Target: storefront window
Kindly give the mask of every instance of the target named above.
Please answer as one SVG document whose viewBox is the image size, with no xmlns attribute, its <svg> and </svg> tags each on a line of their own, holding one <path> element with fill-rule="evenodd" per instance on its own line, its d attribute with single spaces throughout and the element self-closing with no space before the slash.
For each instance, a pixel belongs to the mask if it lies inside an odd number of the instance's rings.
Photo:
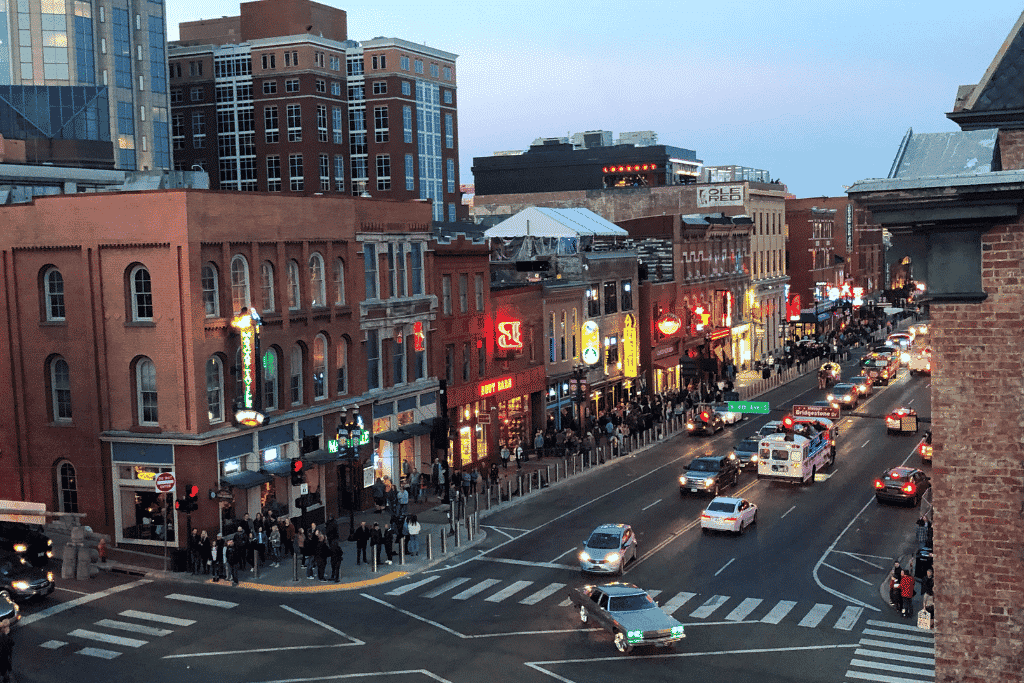
<svg viewBox="0 0 1024 683">
<path fill-rule="evenodd" d="M 145 543 L 163 543 L 165 530 L 169 544 L 175 542 L 175 526 L 174 522 L 173 493 L 163 494 L 155 491 L 154 481 L 157 473 L 173 471 L 170 467 L 122 464 L 117 469 L 118 479 L 116 483 L 120 501 L 119 517 L 120 537 L 125 541 Z M 171 521 L 170 525 L 165 524 L 165 513 Z"/>
</svg>

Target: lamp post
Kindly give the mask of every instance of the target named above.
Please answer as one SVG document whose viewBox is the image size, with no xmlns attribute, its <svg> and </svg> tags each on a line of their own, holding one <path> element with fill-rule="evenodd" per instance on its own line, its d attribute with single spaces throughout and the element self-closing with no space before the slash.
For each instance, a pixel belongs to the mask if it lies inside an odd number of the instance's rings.
<svg viewBox="0 0 1024 683">
<path fill-rule="evenodd" d="M 579 436 L 582 438 L 585 430 L 584 411 L 583 406 L 586 399 L 587 389 L 586 374 L 587 370 L 586 366 L 578 365 L 573 368 L 573 376 L 570 387 L 574 389 L 572 399 L 577 406 L 577 415 Z"/>
<path fill-rule="evenodd" d="M 350 484 L 351 488 L 349 505 L 350 519 L 350 535 L 354 533 L 355 528 L 354 519 L 354 514 L 357 503 L 358 493 L 358 478 L 360 462 L 359 453 L 359 444 L 362 432 L 356 418 L 359 410 L 355 407 L 349 407 L 346 417 L 346 422 L 338 427 L 338 438 L 345 448 L 345 456 L 349 463 L 351 469 Z"/>
</svg>

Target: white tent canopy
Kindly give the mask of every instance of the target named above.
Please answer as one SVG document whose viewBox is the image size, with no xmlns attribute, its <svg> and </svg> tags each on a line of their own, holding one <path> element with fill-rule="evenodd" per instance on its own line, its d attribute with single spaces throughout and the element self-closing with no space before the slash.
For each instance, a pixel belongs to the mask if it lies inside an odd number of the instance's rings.
<svg viewBox="0 0 1024 683">
<path fill-rule="evenodd" d="M 582 208 L 557 209 L 552 208 L 530 207 L 488 229 L 484 233 L 485 238 L 540 237 L 628 236 L 628 232 L 588 209 Z"/>
</svg>

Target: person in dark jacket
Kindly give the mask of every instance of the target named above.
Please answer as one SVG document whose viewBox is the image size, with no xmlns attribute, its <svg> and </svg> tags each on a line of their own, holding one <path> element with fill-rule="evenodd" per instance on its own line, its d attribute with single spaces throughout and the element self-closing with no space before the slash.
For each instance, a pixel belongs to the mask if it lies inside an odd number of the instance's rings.
<svg viewBox="0 0 1024 683">
<path fill-rule="evenodd" d="M 375 556 L 376 564 L 381 565 L 381 553 L 383 537 L 378 523 L 375 522 L 370 531 L 370 552 Z"/>
<path fill-rule="evenodd" d="M 329 541 L 330 551 L 331 575 L 331 579 L 334 583 L 339 581 L 340 568 L 343 558 L 343 550 L 338 536 L 335 537 Z"/>
<path fill-rule="evenodd" d="M 327 541 L 324 531 L 317 531 L 317 538 L 316 559 L 317 571 L 317 576 L 320 581 L 327 581 L 325 574 L 328 560 L 331 555 L 331 550 Z"/>
<path fill-rule="evenodd" d="M 367 553 L 367 545 L 371 537 L 371 532 L 366 526 L 366 522 L 362 521 L 359 526 L 354 531 L 354 536 L 356 544 L 356 562 L 358 566 L 361 561 L 368 564 Z"/>
<path fill-rule="evenodd" d="M 391 565 L 395 552 L 394 548 L 395 534 L 394 529 L 390 523 L 385 523 L 385 525 L 381 535 L 382 539 L 381 541 L 387 558 L 385 564 Z"/>
<path fill-rule="evenodd" d="M 239 566 L 242 562 L 241 555 L 235 544 L 236 535 L 228 540 L 226 546 L 226 556 L 231 580 L 233 585 L 237 586 L 239 582 L 238 579 Z"/>
<path fill-rule="evenodd" d="M 901 609 L 902 603 L 902 597 L 900 591 L 900 582 L 902 574 L 902 569 L 900 563 L 896 561 L 889 580 L 890 595 L 889 600 L 891 606 L 897 609 Z"/>
<path fill-rule="evenodd" d="M 313 571 L 317 556 L 318 538 L 314 527 L 307 532 L 305 539 L 305 545 L 303 549 L 303 553 L 306 559 L 307 579 L 313 579 L 314 575 Z"/>
</svg>

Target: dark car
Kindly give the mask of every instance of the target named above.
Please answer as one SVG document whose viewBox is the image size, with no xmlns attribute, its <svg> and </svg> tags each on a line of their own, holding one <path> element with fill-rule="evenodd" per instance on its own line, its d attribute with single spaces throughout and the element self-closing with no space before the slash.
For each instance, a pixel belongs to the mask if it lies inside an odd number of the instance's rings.
<svg viewBox="0 0 1024 683">
<path fill-rule="evenodd" d="M 752 436 L 737 442 L 733 447 L 732 454 L 738 462 L 741 469 L 757 471 L 758 454 L 760 439 L 756 436 Z"/>
<path fill-rule="evenodd" d="M 857 386 L 851 383 L 839 383 L 833 386 L 827 397 L 827 399 L 833 407 L 855 409 L 859 401 L 860 391 Z"/>
<path fill-rule="evenodd" d="M 711 435 L 724 429 L 725 423 L 721 415 L 711 408 L 705 408 L 696 414 L 693 419 L 688 421 L 686 425 L 688 433 L 692 435 L 698 434 Z"/>
<path fill-rule="evenodd" d="M 35 566 L 44 567 L 53 555 L 52 540 L 47 537 L 40 525 L 30 524 L 20 522 L 0 521 L 0 552 L 13 552 L 18 553 L 25 557 Z"/>
<path fill-rule="evenodd" d="M 696 458 L 690 462 L 683 474 L 679 476 L 680 495 L 684 497 L 688 493 L 707 493 L 717 497 L 722 489 L 730 485 L 738 485 L 740 473 L 739 463 L 733 454 L 716 456 L 704 456 Z"/>
<path fill-rule="evenodd" d="M 0 590 L 0 621 L 5 620 L 9 620 L 11 624 L 15 624 L 21 619 L 20 608 L 11 598 L 7 591 Z"/>
<path fill-rule="evenodd" d="M 930 487 L 930 478 L 922 471 L 914 468 L 904 467 L 897 467 L 886 471 L 878 478 L 874 480 L 875 495 L 878 502 L 897 502 L 908 503 L 915 507 L 919 505 L 925 493 Z"/>
<path fill-rule="evenodd" d="M 30 600 L 44 597 L 53 592 L 55 586 L 53 573 L 34 566 L 24 557 L 16 553 L 1 553 L 0 558 L 0 590 L 7 592 L 17 600 Z"/>
</svg>

